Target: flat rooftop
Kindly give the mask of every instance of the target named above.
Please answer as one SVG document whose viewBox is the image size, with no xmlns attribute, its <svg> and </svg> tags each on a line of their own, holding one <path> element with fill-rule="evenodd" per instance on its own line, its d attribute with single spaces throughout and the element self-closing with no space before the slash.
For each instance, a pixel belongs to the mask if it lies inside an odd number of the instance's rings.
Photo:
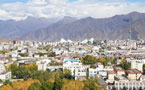
<svg viewBox="0 0 145 90">
<path fill-rule="evenodd" d="M 114 71 L 108 71 L 108 74 L 116 74 L 116 72 Z"/>
<path fill-rule="evenodd" d="M 63 61 L 80 61 L 80 59 L 66 59 Z"/>
<path fill-rule="evenodd" d="M 117 71 L 124 71 L 123 68 L 119 67 L 114 67 L 114 70 Z"/>
<path fill-rule="evenodd" d="M 129 74 L 135 74 L 142 73 L 138 70 L 134 69 L 132 70 L 127 70 L 126 72 Z"/>
<path fill-rule="evenodd" d="M 122 80 L 128 80 L 126 77 L 122 76 L 115 76 L 117 79 Z"/>
</svg>

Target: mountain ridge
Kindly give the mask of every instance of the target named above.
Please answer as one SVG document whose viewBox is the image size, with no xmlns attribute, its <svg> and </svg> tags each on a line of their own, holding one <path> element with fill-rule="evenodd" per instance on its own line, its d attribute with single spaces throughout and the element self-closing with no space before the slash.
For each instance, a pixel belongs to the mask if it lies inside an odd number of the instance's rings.
<svg viewBox="0 0 145 90">
<path fill-rule="evenodd" d="M 49 26 L 49 25 L 58 21 L 57 19 L 53 19 L 41 18 L 30 17 L 26 18 L 27 19 L 17 21 L 13 20 L 2 20 L 0 23 L 0 37 L 7 38 L 16 38 L 21 36 L 21 35 L 30 31 L 39 29 L 45 27 Z"/>
<path fill-rule="evenodd" d="M 81 40 L 85 39 L 94 38 L 98 40 L 111 39 L 121 39 L 121 37 L 126 37 L 123 39 L 127 39 L 128 37 L 128 33 L 129 31 L 126 27 L 124 31 L 126 36 L 123 35 L 123 31 L 122 33 L 120 30 L 124 28 L 125 25 L 133 24 L 133 22 L 136 22 L 141 19 L 145 19 L 145 13 L 131 12 L 131 13 L 124 15 L 118 15 L 108 18 L 97 19 L 97 18 L 88 17 L 80 19 L 77 20 L 70 23 L 65 24 L 61 24 L 58 26 L 52 25 L 56 27 L 51 28 L 53 27 L 50 26 L 46 28 L 41 29 L 34 32 L 28 33 L 20 39 L 26 40 L 29 39 L 29 40 L 40 41 L 59 41 L 61 38 L 75 40 Z M 136 37 L 132 39 L 139 39 L 138 36 L 134 36 Z M 116 32 L 120 32 L 121 36 Z M 133 32 L 137 32 L 135 29 Z"/>
<path fill-rule="evenodd" d="M 22 40 L 42 41 L 59 41 L 61 38 L 73 40 L 82 40 L 86 39 L 95 38 L 96 40 L 115 39 L 128 39 L 130 28 L 131 26 L 132 34 L 132 38 L 135 39 L 145 39 L 145 35 L 144 37 L 145 31 L 145 13 L 133 12 L 126 14 L 117 15 L 107 18 L 99 18 L 87 17 L 79 19 L 73 17 L 65 16 L 64 18 L 60 19 L 50 19 L 42 18 L 28 17 L 27 19 L 18 21 L 0 21 L 0 37 L 12 38 L 16 38 Z"/>
</svg>

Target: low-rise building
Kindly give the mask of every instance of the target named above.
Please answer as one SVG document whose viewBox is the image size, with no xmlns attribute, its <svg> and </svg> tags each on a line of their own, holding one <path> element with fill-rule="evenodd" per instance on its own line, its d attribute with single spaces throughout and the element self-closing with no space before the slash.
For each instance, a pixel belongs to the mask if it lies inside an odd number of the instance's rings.
<svg viewBox="0 0 145 90">
<path fill-rule="evenodd" d="M 11 72 L 2 72 L 4 73 L 0 73 L 0 79 L 2 80 L 6 80 L 11 79 Z"/>
<path fill-rule="evenodd" d="M 4 65 L 2 64 L 0 64 L 0 79 L 2 80 L 6 80 L 11 79 L 11 72 L 7 72 Z"/>
<path fill-rule="evenodd" d="M 125 75 L 125 70 L 124 70 L 120 67 L 114 67 L 114 69 L 116 73 L 118 76 Z"/>
<path fill-rule="evenodd" d="M 36 63 L 38 66 L 38 70 L 44 70 L 45 71 L 46 70 L 48 65 L 51 61 L 47 59 L 45 59 L 43 60 L 37 61 Z"/>
<path fill-rule="evenodd" d="M 116 72 L 114 71 L 109 71 L 107 72 L 108 74 L 108 80 L 110 80 L 114 81 L 114 77 L 116 76 Z"/>
<path fill-rule="evenodd" d="M 132 62 L 131 60 L 131 69 L 136 69 L 142 72 L 143 72 L 143 63 L 138 61 L 133 60 Z"/>
<path fill-rule="evenodd" d="M 97 63 L 95 64 L 96 68 L 89 68 L 89 77 L 93 77 L 99 75 L 100 75 L 104 78 L 107 78 L 107 71 L 112 71 L 113 68 L 111 68 L 108 66 L 104 67 L 104 65 L 100 63 Z"/>
<path fill-rule="evenodd" d="M 86 77 L 86 75 L 87 69 L 85 65 L 84 67 L 79 59 L 65 59 L 63 62 L 63 71 L 65 69 L 69 69 L 71 72 L 73 77 L 74 75 L 75 79 L 78 79 L 80 77 Z"/>
<path fill-rule="evenodd" d="M 128 90 L 135 90 L 133 89 L 139 90 L 140 88 L 145 89 L 145 82 L 135 81 L 115 81 L 114 87 L 118 90 L 122 90 L 125 86 Z"/>
<path fill-rule="evenodd" d="M 134 69 L 132 70 L 128 70 L 126 71 L 128 79 L 131 80 L 139 80 L 139 79 L 142 74 L 139 70 Z"/>
</svg>

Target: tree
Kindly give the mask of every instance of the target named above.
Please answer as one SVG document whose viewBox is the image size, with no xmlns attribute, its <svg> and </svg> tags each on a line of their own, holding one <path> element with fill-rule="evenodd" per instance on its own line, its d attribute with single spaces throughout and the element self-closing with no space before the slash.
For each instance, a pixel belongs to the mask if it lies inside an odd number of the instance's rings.
<svg viewBox="0 0 145 90">
<path fill-rule="evenodd" d="M 0 54 L 5 54 L 10 52 L 10 50 L 2 50 L 4 51 L 0 51 Z"/>
<path fill-rule="evenodd" d="M 11 80 L 7 80 L 2 84 L 7 85 L 8 84 L 12 86 L 12 82 L 9 81 Z"/>
<path fill-rule="evenodd" d="M 39 83 L 39 84 L 41 83 L 37 80 L 29 79 L 26 81 L 14 81 L 12 84 L 14 90 L 28 90 L 31 85 L 31 84 L 35 83 Z"/>
<path fill-rule="evenodd" d="M 55 75 L 55 78 L 59 78 L 63 79 L 64 77 L 63 71 L 62 70 L 58 70 Z M 66 73 L 66 72 L 65 71 L 65 73 Z M 68 71 L 68 73 L 69 73 L 69 72 Z"/>
<path fill-rule="evenodd" d="M 97 79 L 95 78 L 90 78 L 89 80 L 85 82 L 84 89 L 85 90 L 98 90 L 99 88 L 99 86 L 97 84 Z"/>
<path fill-rule="evenodd" d="M 145 69 L 145 64 L 143 64 L 143 69 Z"/>
<path fill-rule="evenodd" d="M 71 79 L 72 79 L 72 74 L 71 76 L 72 72 L 68 69 L 64 69 L 64 73 L 63 71 L 64 75 L 64 78 Z"/>
<path fill-rule="evenodd" d="M 48 82 L 48 86 L 49 90 L 53 90 L 54 84 L 50 82 L 49 84 Z"/>
<path fill-rule="evenodd" d="M 44 90 L 53 90 L 53 83 L 48 82 L 50 83 L 44 81 L 41 86 L 41 89 Z"/>
<path fill-rule="evenodd" d="M 129 90 L 125 87 L 124 86 L 122 90 Z"/>
<path fill-rule="evenodd" d="M 99 48 L 99 52 L 103 52 L 103 49 L 101 48 Z"/>
<path fill-rule="evenodd" d="M 116 90 L 115 86 L 114 88 L 113 86 L 112 90 Z"/>
<path fill-rule="evenodd" d="M 133 86 L 133 90 L 136 90 L 135 86 L 134 88 Z"/>
<path fill-rule="evenodd" d="M 37 80 L 29 79 L 26 81 L 15 81 L 11 83 L 12 82 L 8 81 L 7 82 L 8 84 L 1 87 L 3 88 L 0 88 L 0 90 L 28 90 L 28 89 L 31 85 L 33 83 L 39 83 L 39 84 L 41 83 Z"/>
<path fill-rule="evenodd" d="M 101 57 L 100 59 L 99 57 L 99 62 L 101 62 L 105 67 L 108 63 L 110 61 L 106 58 L 108 57 Z"/>
<path fill-rule="evenodd" d="M 10 65 L 8 69 L 10 71 L 11 71 L 13 76 L 17 75 L 16 74 L 17 69 L 18 71 L 18 67 L 16 63 L 14 63 Z"/>
<path fill-rule="evenodd" d="M 60 78 L 56 78 L 54 84 L 54 90 L 61 90 L 62 86 L 63 86 L 63 82 Z"/>
<path fill-rule="evenodd" d="M 47 53 L 43 53 L 39 52 L 34 54 L 41 56 L 47 55 L 45 54 Z"/>
<path fill-rule="evenodd" d="M 131 68 L 131 64 L 126 61 L 126 59 L 122 59 L 121 62 L 121 67 L 125 69 L 126 70 L 130 69 Z"/>
<path fill-rule="evenodd" d="M 83 60 L 83 64 L 94 64 L 98 61 L 96 57 L 88 55 L 84 57 Z"/>
<path fill-rule="evenodd" d="M 56 56 L 55 52 L 49 52 L 48 55 L 50 57 L 55 57 Z"/>
<path fill-rule="evenodd" d="M 139 89 L 139 90 L 143 90 L 141 86 Z"/>
<path fill-rule="evenodd" d="M 143 74 L 145 74 L 145 64 L 143 64 Z"/>
<path fill-rule="evenodd" d="M 20 56 L 23 57 L 28 57 L 29 55 L 29 53 L 27 52 L 23 53 L 19 53 Z"/>
<path fill-rule="evenodd" d="M 53 62 L 53 61 L 48 64 L 50 65 L 63 65 L 63 63 L 61 62 Z"/>
<path fill-rule="evenodd" d="M 95 70 L 96 67 L 93 63 L 90 67 L 90 68 L 94 68 Z"/>
<path fill-rule="evenodd" d="M 126 63 L 124 69 L 127 70 L 131 68 L 131 64 L 127 63 L 127 65 Z"/>
<path fill-rule="evenodd" d="M 3 86 L 0 88 L 0 90 L 15 90 L 8 84 Z"/>
<path fill-rule="evenodd" d="M 29 89 L 27 90 L 42 90 L 41 87 L 42 86 L 38 83 L 32 83 L 29 87 Z"/>
<path fill-rule="evenodd" d="M 3 82 L 0 78 L 0 83 Z"/>
<path fill-rule="evenodd" d="M 17 77 L 15 78 L 25 79 L 33 77 L 37 71 L 37 65 L 35 64 L 26 65 L 20 66 L 18 68 L 17 64 L 14 63 L 10 65 L 9 70 L 13 71 L 12 72 L 12 75 L 15 76 Z"/>
<path fill-rule="evenodd" d="M 62 90 L 83 90 L 84 88 L 84 83 L 80 81 L 75 80 L 71 80 L 71 81 L 63 85 Z M 93 90 L 93 89 L 92 88 L 92 90 Z"/>
</svg>

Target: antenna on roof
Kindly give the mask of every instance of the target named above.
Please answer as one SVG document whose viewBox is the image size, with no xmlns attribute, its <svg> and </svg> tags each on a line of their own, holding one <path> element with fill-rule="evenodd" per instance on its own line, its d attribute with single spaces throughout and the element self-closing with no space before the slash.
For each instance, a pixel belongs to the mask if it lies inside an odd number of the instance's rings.
<svg viewBox="0 0 145 90">
<path fill-rule="evenodd" d="M 132 31 L 130 27 L 129 35 L 129 39 L 130 51 L 130 53 L 132 49 L 131 45 L 132 39 Z"/>
</svg>

